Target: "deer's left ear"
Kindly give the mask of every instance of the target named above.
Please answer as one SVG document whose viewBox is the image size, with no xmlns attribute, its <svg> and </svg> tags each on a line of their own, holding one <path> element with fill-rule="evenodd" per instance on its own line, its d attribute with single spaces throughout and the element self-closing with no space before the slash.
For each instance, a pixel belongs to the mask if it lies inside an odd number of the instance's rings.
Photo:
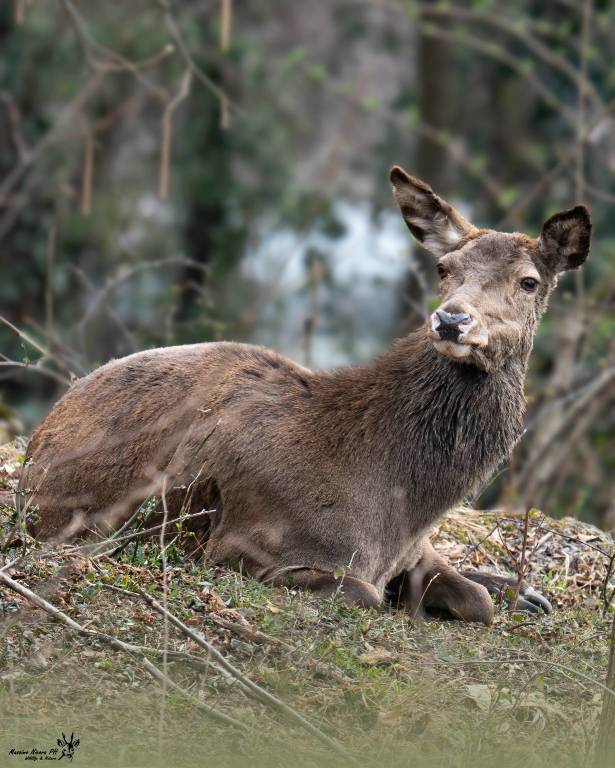
<svg viewBox="0 0 615 768">
<path fill-rule="evenodd" d="M 540 252 L 550 268 L 558 272 L 578 268 L 585 262 L 589 252 L 591 229 L 590 213 L 587 207 L 580 205 L 571 209 L 555 214 L 544 223 L 539 241 Z"/>
<path fill-rule="evenodd" d="M 398 166 L 394 166 L 389 172 L 394 194 L 406 224 L 417 241 L 437 257 L 441 256 L 456 249 L 462 240 L 477 233 L 476 228 L 469 222 L 451 205 L 434 193 L 429 185 L 417 178 L 411 176 Z"/>
</svg>

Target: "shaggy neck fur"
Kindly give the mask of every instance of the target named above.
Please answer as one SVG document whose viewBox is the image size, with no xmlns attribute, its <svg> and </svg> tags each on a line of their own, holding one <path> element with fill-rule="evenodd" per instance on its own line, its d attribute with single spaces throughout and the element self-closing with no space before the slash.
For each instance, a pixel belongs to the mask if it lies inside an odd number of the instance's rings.
<svg viewBox="0 0 615 768">
<path fill-rule="evenodd" d="M 518 356 L 509 358 L 500 369 L 487 373 L 472 365 L 454 362 L 436 352 L 424 328 L 407 337 L 396 341 L 390 350 L 371 364 L 335 372 L 328 381 L 326 407 L 330 424 L 335 421 L 343 406 L 346 416 L 335 433 L 341 447 L 358 458 L 357 466 L 365 466 L 365 451 L 370 452 L 368 466 L 383 479 L 393 495 L 397 494 L 426 525 L 478 488 L 507 456 L 522 433 L 525 410 L 523 388 L 529 350 Z M 374 445 L 386 446 L 380 455 L 371 455 Z M 355 412 L 354 420 L 348 419 L 349 409 Z M 353 392 L 352 401 L 348 403 L 348 392 Z"/>
</svg>

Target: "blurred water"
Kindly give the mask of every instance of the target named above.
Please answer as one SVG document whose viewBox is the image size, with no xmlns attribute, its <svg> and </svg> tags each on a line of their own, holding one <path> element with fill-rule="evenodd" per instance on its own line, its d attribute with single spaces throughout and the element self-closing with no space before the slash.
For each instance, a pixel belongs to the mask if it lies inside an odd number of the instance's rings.
<svg viewBox="0 0 615 768">
<path fill-rule="evenodd" d="M 266 300 L 254 321 L 253 342 L 272 347 L 298 361 L 303 361 L 304 321 L 310 310 L 309 270 L 306 265 L 310 258 L 318 258 L 323 266 L 323 277 L 316 294 L 317 311 L 311 341 L 311 365 L 316 368 L 333 366 L 371 358 L 383 348 L 394 335 L 401 316 L 400 290 L 406 273 L 414 267 L 407 230 L 397 212 L 386 211 L 374 218 L 369 204 L 344 201 L 335 204 L 334 215 L 340 226 L 341 234 L 334 236 L 321 231 L 313 231 L 304 236 L 292 230 L 274 230 L 267 234 L 268 222 L 262 222 L 263 236 L 258 247 L 245 256 L 241 270 L 242 278 L 261 286 Z"/>
</svg>

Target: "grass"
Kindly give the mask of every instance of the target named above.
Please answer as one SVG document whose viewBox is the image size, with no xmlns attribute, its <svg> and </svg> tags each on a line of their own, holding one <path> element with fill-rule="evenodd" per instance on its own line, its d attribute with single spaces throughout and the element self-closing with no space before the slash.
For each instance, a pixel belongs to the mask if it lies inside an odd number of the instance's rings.
<svg viewBox="0 0 615 768">
<path fill-rule="evenodd" d="M 417 622 L 396 609 L 364 610 L 344 604 L 337 596 L 322 600 L 300 591 L 268 587 L 233 571 L 199 565 L 174 552 L 167 569 L 169 610 L 210 642 L 241 671 L 342 744 L 362 765 L 411 766 L 592 766 L 592 750 L 602 701 L 611 615 L 604 612 L 604 576 L 612 544 L 606 535 L 575 521 L 554 521 L 541 517 L 531 522 L 528 579 L 548 595 L 556 607 L 551 616 L 519 616 L 498 605 L 493 627 L 438 620 Z M 169 659 L 168 676 L 195 697 L 247 725 L 245 735 L 214 721 L 177 693 L 168 692 L 161 720 L 162 690 L 135 655 L 117 652 L 97 640 L 78 636 L 10 590 L 0 591 L 0 765 L 15 765 L 10 749 L 52 748 L 61 734 L 74 732 L 81 741 L 73 763 L 90 766 L 314 766 L 343 765 L 344 760 L 280 714 L 247 697 L 237 683 L 225 677 L 194 642 L 170 628 L 170 649 L 198 656 L 200 665 Z M 144 600 L 109 590 L 110 585 L 131 591 L 140 587 L 159 598 L 162 581 L 159 549 L 154 542 L 127 547 L 115 558 L 88 559 L 67 546 L 51 549 L 31 544 L 24 558 L 11 569 L 12 578 L 28 586 L 80 623 L 130 643 L 161 649 L 165 622 Z M 463 511 L 451 514 L 436 533 L 436 546 L 458 565 L 510 570 L 518 551 L 522 523 L 518 517 Z M 161 669 L 162 658 L 152 651 L 147 657 Z M 6 551 L 7 561 L 22 550 Z"/>
</svg>

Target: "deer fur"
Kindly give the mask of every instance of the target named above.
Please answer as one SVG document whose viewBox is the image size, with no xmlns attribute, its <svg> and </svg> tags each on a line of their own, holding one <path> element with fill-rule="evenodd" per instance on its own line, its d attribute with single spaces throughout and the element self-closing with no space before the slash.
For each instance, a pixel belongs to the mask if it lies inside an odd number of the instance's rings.
<svg viewBox="0 0 615 768">
<path fill-rule="evenodd" d="M 181 511 L 214 510 L 191 521 L 206 560 L 239 568 L 259 579 L 311 589 L 322 596 L 337 591 L 347 600 L 377 607 L 391 589 L 398 604 L 415 613 L 425 608 L 443 609 L 462 619 L 490 623 L 494 608 L 489 593 L 506 585 L 506 578 L 458 573 L 436 554 L 428 538 L 432 525 L 448 510 L 481 486 L 508 455 L 523 431 L 525 407 L 523 387 L 534 332 L 560 271 L 578 267 L 587 257 L 590 233 L 589 212 L 582 205 L 549 218 L 539 238 L 476 228 L 425 184 L 396 167 L 391 172 L 394 193 L 410 232 L 439 258 L 442 307 L 468 314 L 457 342 L 441 339 L 433 316 L 421 329 L 397 341 L 372 363 L 315 373 L 265 348 L 236 343 L 209 343 L 149 350 L 110 362 L 74 384 L 35 432 L 30 443 L 22 485 L 38 510 L 33 532 L 42 539 L 59 539 L 93 530 L 114 531 L 149 494 L 164 492 L 170 517 Z M 524 584 L 520 605 L 530 610 L 549 609 L 547 601 Z"/>
</svg>

